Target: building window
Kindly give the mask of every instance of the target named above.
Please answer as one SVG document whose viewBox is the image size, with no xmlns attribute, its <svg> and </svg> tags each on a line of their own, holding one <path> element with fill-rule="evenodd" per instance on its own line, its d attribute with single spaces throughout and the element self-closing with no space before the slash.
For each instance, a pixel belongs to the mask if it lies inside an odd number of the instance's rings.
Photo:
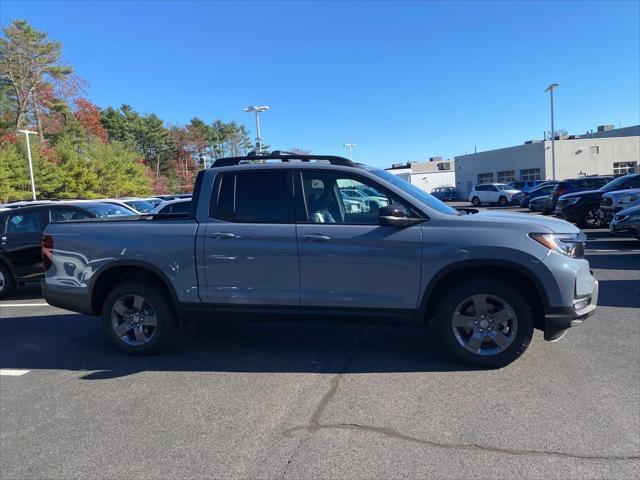
<svg viewBox="0 0 640 480">
<path fill-rule="evenodd" d="M 498 180 L 498 183 L 508 183 L 516 180 L 515 171 L 500 171 L 502 172 L 498 172 L 497 176 Z"/>
<path fill-rule="evenodd" d="M 483 174 L 478 174 L 477 179 L 478 177 L 478 184 L 493 183 L 493 173 L 481 173 Z"/>
<path fill-rule="evenodd" d="M 637 173 L 637 162 L 617 162 L 613 164 L 613 171 L 614 175 L 623 175 L 631 173 Z"/>
<path fill-rule="evenodd" d="M 591 154 L 599 154 L 599 146 L 591 146 L 590 149 Z"/>
<path fill-rule="evenodd" d="M 526 169 L 520 170 L 520 178 L 522 181 L 539 180 L 541 179 L 540 174 L 540 170 L 541 169 L 538 168 L 534 169 Z"/>
</svg>

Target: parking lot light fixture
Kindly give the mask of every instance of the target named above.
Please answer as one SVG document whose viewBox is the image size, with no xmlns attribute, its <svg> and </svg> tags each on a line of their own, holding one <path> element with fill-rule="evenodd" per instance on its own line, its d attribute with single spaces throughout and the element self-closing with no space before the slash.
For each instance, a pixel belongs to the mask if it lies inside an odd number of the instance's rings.
<svg viewBox="0 0 640 480">
<path fill-rule="evenodd" d="M 555 150 L 555 143 L 554 114 L 554 102 L 553 95 L 554 89 L 560 85 L 556 83 L 552 83 L 545 91 L 550 93 L 550 102 L 551 124 L 551 140 L 552 162 L 552 180 L 556 180 L 556 173 Z"/>
<path fill-rule="evenodd" d="M 259 114 L 266 111 L 270 110 L 270 106 L 249 106 L 243 109 L 246 112 L 255 112 L 256 130 L 256 142 L 257 146 L 258 154 L 261 154 L 262 148 L 262 140 L 260 131 Z"/>
<path fill-rule="evenodd" d="M 349 160 L 352 160 L 352 148 L 358 145 L 354 143 L 346 143 L 342 145 L 348 148 L 348 152 Z"/>
<path fill-rule="evenodd" d="M 37 133 L 26 129 L 24 130 L 18 130 L 18 132 L 25 134 L 27 150 L 27 154 L 29 169 L 30 178 L 32 194 L 32 199 L 36 201 L 36 194 L 35 187 L 33 170 L 31 153 L 30 148 L 30 144 L 29 135 L 32 134 L 36 135 Z"/>
</svg>

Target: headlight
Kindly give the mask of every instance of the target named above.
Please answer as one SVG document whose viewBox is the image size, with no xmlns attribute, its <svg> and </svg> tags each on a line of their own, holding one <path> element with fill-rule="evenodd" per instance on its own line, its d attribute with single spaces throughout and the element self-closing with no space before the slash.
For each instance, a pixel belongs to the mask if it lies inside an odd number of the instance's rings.
<svg viewBox="0 0 640 480">
<path fill-rule="evenodd" d="M 561 254 L 574 258 L 583 258 L 584 256 L 586 237 L 583 233 L 565 234 L 529 233 L 530 238 L 531 238 L 547 248 Z"/>
<path fill-rule="evenodd" d="M 580 197 L 570 197 L 572 198 L 562 199 L 565 205 L 568 205 L 577 203 L 580 199 Z"/>
</svg>

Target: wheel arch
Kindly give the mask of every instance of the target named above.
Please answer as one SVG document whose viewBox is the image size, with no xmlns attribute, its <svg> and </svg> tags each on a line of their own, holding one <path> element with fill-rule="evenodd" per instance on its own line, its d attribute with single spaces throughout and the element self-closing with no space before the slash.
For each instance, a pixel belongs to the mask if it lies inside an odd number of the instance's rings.
<svg viewBox="0 0 640 480">
<path fill-rule="evenodd" d="M 488 259 L 484 260 L 476 259 L 458 262 L 445 267 L 433 276 L 423 293 L 417 312 L 416 322 L 430 324 L 432 320 L 443 292 L 457 282 L 475 277 L 491 277 L 505 280 L 516 286 L 525 297 L 531 306 L 533 311 L 536 329 L 544 329 L 544 313 L 549 305 L 549 300 L 542 284 L 535 274 L 515 262 L 503 260 Z"/>
<path fill-rule="evenodd" d="M 139 280 L 152 283 L 162 289 L 170 296 L 172 304 L 176 306 L 178 302 L 177 296 L 172 284 L 165 274 L 157 267 L 149 263 L 143 261 L 127 260 L 111 262 L 103 268 L 98 270 L 93 276 L 89 286 L 91 311 L 95 315 L 101 314 L 105 300 L 114 285 L 127 281 Z"/>
</svg>

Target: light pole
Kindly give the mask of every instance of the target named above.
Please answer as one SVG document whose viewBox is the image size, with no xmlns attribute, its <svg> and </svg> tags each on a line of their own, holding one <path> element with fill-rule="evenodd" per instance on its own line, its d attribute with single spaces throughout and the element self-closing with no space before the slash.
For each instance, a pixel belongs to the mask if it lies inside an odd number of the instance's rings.
<svg viewBox="0 0 640 480">
<path fill-rule="evenodd" d="M 255 112 L 256 128 L 256 142 L 257 146 L 258 154 L 261 154 L 262 146 L 262 140 L 260 132 L 259 114 L 265 111 L 271 110 L 269 106 L 249 106 L 243 109 L 246 112 Z"/>
<path fill-rule="evenodd" d="M 352 148 L 358 145 L 354 143 L 346 143 L 342 145 L 345 147 L 347 147 L 348 150 L 349 160 L 352 160 Z"/>
<path fill-rule="evenodd" d="M 18 130 L 18 132 L 25 134 L 26 139 L 27 153 L 29 169 L 30 178 L 32 194 L 32 199 L 36 201 L 36 195 L 34 179 L 30 146 L 29 135 L 32 134 L 36 135 L 38 133 L 31 131 L 24 129 L 26 130 Z"/>
<path fill-rule="evenodd" d="M 551 139 L 552 161 L 552 180 L 556 180 L 556 173 L 555 150 L 555 140 L 554 117 L 554 104 L 553 95 L 554 89 L 560 85 L 556 83 L 552 83 L 545 91 L 550 93 L 551 119 Z"/>
</svg>

